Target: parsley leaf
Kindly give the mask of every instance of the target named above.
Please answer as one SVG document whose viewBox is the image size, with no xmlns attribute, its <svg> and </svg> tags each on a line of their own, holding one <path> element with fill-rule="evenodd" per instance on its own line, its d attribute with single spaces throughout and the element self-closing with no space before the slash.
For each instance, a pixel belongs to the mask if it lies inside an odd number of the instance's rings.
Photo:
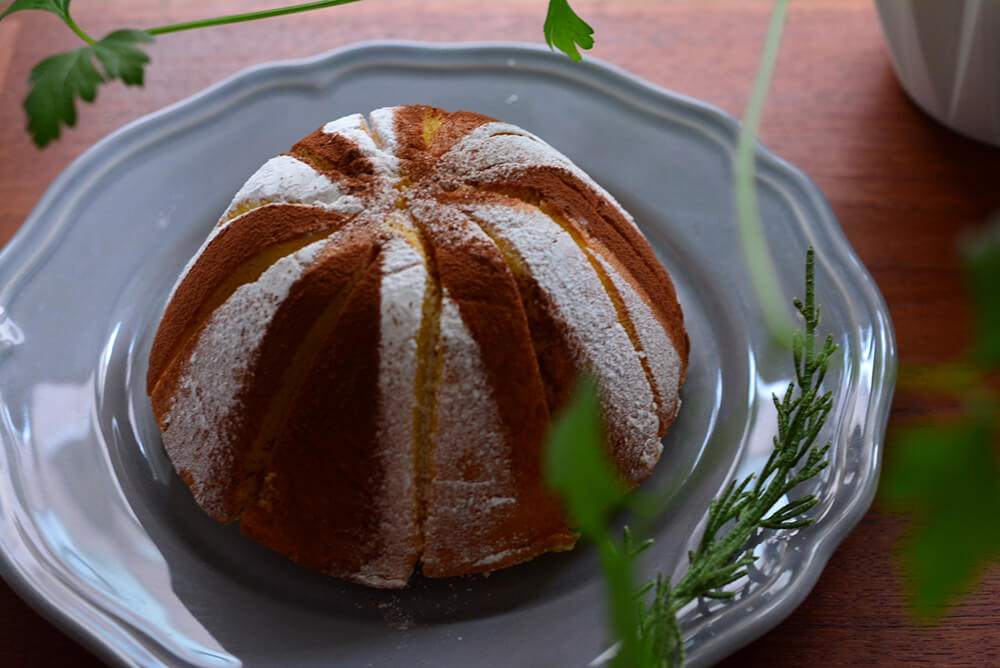
<svg viewBox="0 0 1000 668">
<path fill-rule="evenodd" d="M 29 10 L 41 10 L 50 12 L 55 14 L 65 21 L 69 19 L 69 14 L 68 7 L 71 0 L 15 0 L 0 16 L 0 20 L 15 12 Z"/>
<path fill-rule="evenodd" d="M 32 88 L 23 105 L 29 117 L 28 128 L 37 146 L 42 147 L 60 135 L 60 122 L 72 127 L 76 122 L 75 96 L 91 103 L 95 98 L 97 86 L 105 80 L 91 62 L 93 53 L 90 46 L 46 58 L 33 69 L 28 79 Z"/>
<path fill-rule="evenodd" d="M 118 78 L 128 85 L 142 85 L 144 67 L 150 60 L 148 55 L 134 45 L 141 42 L 152 42 L 153 38 L 148 33 L 134 30 L 119 30 L 90 45 L 49 57 L 34 67 L 29 76 L 30 91 L 23 104 L 28 116 L 28 129 L 37 145 L 42 148 L 60 135 L 62 125 L 73 126 L 76 121 L 75 99 L 94 102 L 99 84 Z M 105 71 L 99 71 L 93 62 L 96 57 Z"/>
<path fill-rule="evenodd" d="M 576 61 L 581 61 L 582 57 L 577 48 L 590 49 L 594 46 L 593 28 L 577 15 L 566 0 L 550 0 L 548 10 L 543 29 L 547 44 L 553 49 L 557 48 Z"/>
<path fill-rule="evenodd" d="M 110 79 L 119 78 L 127 85 L 143 85 L 144 66 L 151 60 L 148 55 L 134 45 L 140 42 L 150 43 L 154 38 L 146 32 L 135 30 L 120 30 L 111 33 L 92 47 L 97 57 L 103 66 L 106 74 Z"/>
</svg>

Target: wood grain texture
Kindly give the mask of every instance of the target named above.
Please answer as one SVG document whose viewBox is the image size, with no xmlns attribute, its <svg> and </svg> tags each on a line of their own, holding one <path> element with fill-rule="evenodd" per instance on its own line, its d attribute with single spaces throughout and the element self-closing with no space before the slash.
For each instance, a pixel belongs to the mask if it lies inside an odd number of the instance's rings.
<svg viewBox="0 0 1000 668">
<path fill-rule="evenodd" d="M 816 0 L 794 3 L 763 129 L 763 140 L 774 152 L 807 171 L 828 197 L 848 237 L 884 293 L 894 318 L 902 364 L 942 361 L 962 351 L 970 331 L 953 247 L 961 230 L 980 225 L 991 211 L 1000 209 L 1000 151 L 950 134 L 910 104 L 893 77 L 872 5 L 868 0 Z M 160 37 L 154 47 L 145 90 L 113 85 L 101 90 L 98 105 L 81 109 L 79 126 L 52 147 L 37 153 L 26 136 L 20 106 L 29 69 L 48 54 L 78 45 L 54 17 L 35 12 L 6 19 L 0 30 L 0 243 L 15 232 L 52 180 L 83 150 L 114 129 L 251 65 L 275 59 L 302 57 L 359 41 L 388 38 L 445 41 L 504 39 L 540 42 L 544 0 L 421 2 L 373 0 L 365 3 L 268 21 Z M 906 618 L 894 557 L 897 541 L 906 529 L 905 519 L 872 510 L 836 552 L 810 596 L 782 625 L 726 661 L 724 665 L 1000 665 L 1000 570 L 994 569 L 979 588 L 942 625 L 920 629 Z M 737 115 L 743 106 L 762 42 L 770 3 L 756 0 L 577 0 L 573 5 L 595 27 L 598 45 L 593 54 L 660 85 L 703 99 Z M 96 0 L 75 5 L 77 22 L 94 35 L 122 27 L 143 27 L 281 4 L 262 0 Z M 0 600 L 6 619 L 0 626 L 0 665 L 97 665 L 97 660 L 31 611 L 1 584 Z M 950 408 L 902 394 L 894 402 L 892 422 L 944 414 Z"/>
</svg>

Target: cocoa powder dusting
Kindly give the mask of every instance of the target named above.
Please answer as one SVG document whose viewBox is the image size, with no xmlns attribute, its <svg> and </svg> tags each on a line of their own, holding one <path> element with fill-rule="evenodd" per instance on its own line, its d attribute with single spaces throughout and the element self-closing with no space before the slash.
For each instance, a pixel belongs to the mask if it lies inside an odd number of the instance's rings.
<svg viewBox="0 0 1000 668">
<path fill-rule="evenodd" d="M 243 514 L 244 531 L 311 568 L 379 588 L 403 587 L 420 561 L 426 576 L 439 577 L 494 570 L 574 545 L 559 504 L 548 492 L 539 462 L 552 410 L 561 405 L 580 371 L 598 376 L 616 460 L 625 478 L 636 484 L 648 476 L 660 453 L 660 438 L 675 415 L 689 351 L 673 283 L 626 212 L 571 162 L 531 133 L 482 115 L 416 105 L 375 110 L 368 120 L 357 114 L 326 124 L 262 167 L 244 186 L 178 282 L 154 342 L 147 381 L 167 452 L 206 512 L 223 522 Z"/>
</svg>

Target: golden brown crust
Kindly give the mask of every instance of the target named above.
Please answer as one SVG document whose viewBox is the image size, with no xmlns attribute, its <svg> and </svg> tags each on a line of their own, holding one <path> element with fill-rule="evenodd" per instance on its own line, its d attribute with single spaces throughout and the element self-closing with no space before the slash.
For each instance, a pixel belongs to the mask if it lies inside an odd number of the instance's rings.
<svg viewBox="0 0 1000 668">
<path fill-rule="evenodd" d="M 517 176 L 502 184 L 482 182 L 470 179 L 471 183 L 484 190 L 507 192 L 511 190 L 530 193 L 529 197 L 580 227 L 581 232 L 604 248 L 627 268 L 627 275 L 635 277 L 635 284 L 648 295 L 649 303 L 667 331 L 686 368 L 690 345 L 683 324 L 683 316 L 672 281 L 646 240 L 630 221 L 626 219 L 618 209 L 566 170 L 554 167 L 537 167 L 529 166 L 519 171 Z"/>
<path fill-rule="evenodd" d="M 343 236 L 316 267 L 308 271 L 296 282 L 276 313 L 261 346 L 258 360 L 252 371 L 254 381 L 240 400 L 246 419 L 237 438 L 245 447 L 244 456 L 239 458 L 231 498 L 233 512 L 238 514 L 256 494 L 262 477 L 262 470 L 274 446 L 275 434 L 281 431 L 303 383 L 305 373 L 322 353 L 313 340 L 340 317 L 340 312 L 361 274 L 372 262 L 376 249 L 371 239 L 363 233 Z"/>
<path fill-rule="evenodd" d="M 568 324 L 559 314 L 559 310 L 533 275 L 523 266 L 523 262 L 514 249 L 498 249 L 505 257 L 505 261 L 513 267 L 520 305 L 526 315 L 534 357 L 542 379 L 547 408 L 550 414 L 556 414 L 566 406 L 582 370 L 566 335 Z M 504 192 L 459 190 L 438 195 L 439 201 L 452 205 L 500 204 L 513 209 L 528 206 L 542 213 L 546 207 L 546 202 L 529 190 L 508 188 Z M 628 439 L 625 425 L 610 420 L 606 425 L 609 448 L 621 472 L 639 470 L 643 468 L 625 445 Z M 676 408 L 675 401 L 666 406 L 654 389 L 661 420 L 659 436 L 663 435 L 672 421 Z M 626 482 L 631 485 L 639 484 L 646 478 L 624 475 Z M 621 300 L 613 285 L 605 283 L 603 288 L 614 295 L 616 303 Z M 560 227 L 570 226 L 568 220 L 554 220 Z M 609 260 L 616 267 L 622 266 L 610 255 Z M 622 307 L 621 318 L 628 319 Z M 628 276 L 627 269 L 621 275 Z"/>
<path fill-rule="evenodd" d="M 365 156 L 355 143 L 338 134 L 327 134 L 321 128 L 294 144 L 290 154 L 311 165 L 320 172 L 332 177 L 336 180 L 351 179 L 363 179 L 373 174 L 374 168 L 369 158 Z"/>
<path fill-rule="evenodd" d="M 420 553 L 417 532 L 408 536 L 387 535 L 380 523 L 380 509 L 389 503 L 394 513 L 416 514 L 411 499 L 386 499 L 381 496 L 385 457 L 376 438 L 376 413 L 372 408 L 372 398 L 377 396 L 378 370 L 378 348 L 371 343 L 379 338 L 380 267 L 371 266 L 355 287 L 329 337 L 321 345 L 322 354 L 311 365 L 277 436 L 257 499 L 245 509 L 241 524 L 244 532 L 306 566 L 333 575 L 357 579 L 360 574 L 371 579 L 405 583 Z"/>
<path fill-rule="evenodd" d="M 289 399 L 297 393 L 304 371 L 315 352 L 304 349 L 309 340 L 307 334 L 325 312 L 332 309 L 336 318 L 337 304 L 346 298 L 357 276 L 371 261 L 375 248 L 368 235 L 344 235 L 341 243 L 327 257 L 295 283 L 273 318 L 263 339 L 259 355 L 254 358 L 248 373 L 250 381 L 236 397 L 242 410 L 219 427 L 232 453 L 229 477 L 214 481 L 222 503 L 210 513 L 219 522 L 231 522 L 239 516 L 248 500 L 253 497 L 260 483 L 261 470 L 273 445 L 271 439 L 283 422 L 289 407 Z M 154 413 L 163 428 L 170 401 L 204 330 L 204 325 L 187 340 L 177 358 L 179 362 L 168 370 L 152 395 Z"/>
<path fill-rule="evenodd" d="M 422 161 L 429 157 L 440 156 L 471 131 L 479 126 L 495 120 L 487 116 L 467 111 L 447 112 L 439 108 L 423 105 L 411 105 L 397 110 L 394 126 L 397 141 L 400 145 L 396 155 L 406 160 L 417 160 Z"/>
</svg>

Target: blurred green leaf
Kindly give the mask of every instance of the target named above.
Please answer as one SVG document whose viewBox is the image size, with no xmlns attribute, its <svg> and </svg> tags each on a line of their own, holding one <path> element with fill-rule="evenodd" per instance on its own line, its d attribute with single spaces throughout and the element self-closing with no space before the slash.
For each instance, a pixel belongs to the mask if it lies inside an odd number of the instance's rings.
<svg viewBox="0 0 1000 668">
<path fill-rule="evenodd" d="M 883 501 L 889 508 L 910 514 L 912 518 L 911 533 L 903 540 L 900 556 L 908 587 L 912 612 L 919 618 L 929 622 L 939 619 L 958 598 L 976 583 L 977 578 L 1000 552 L 1000 469 L 998 465 L 996 441 L 998 431 L 997 406 L 993 400 L 981 399 L 972 405 L 966 419 L 910 428 L 898 434 L 893 441 L 893 457 L 889 459 L 880 492 Z"/>
<path fill-rule="evenodd" d="M 987 227 L 966 239 L 962 249 L 973 320 L 975 324 L 973 352 L 976 361 L 993 368 L 1000 367 L 1000 215 L 996 215 Z"/>
<path fill-rule="evenodd" d="M 622 641 L 613 665 L 628 668 L 650 665 L 649 657 L 643 657 L 638 638 L 638 610 L 631 561 L 648 543 L 634 545 L 626 528 L 624 543 L 612 539 L 609 527 L 610 516 L 628 490 L 615 473 L 616 469 L 608 454 L 601 417 L 602 413 L 596 384 L 590 377 L 582 377 L 568 405 L 556 419 L 546 447 L 547 476 L 549 485 L 566 503 L 571 523 L 596 545 L 600 558 L 611 625 L 616 637 Z"/>
<path fill-rule="evenodd" d="M 611 462 L 607 452 L 596 385 L 591 378 L 583 378 L 579 383 L 570 402 L 555 422 L 546 451 L 547 474 L 550 486 L 565 502 L 572 521 L 588 538 L 595 539 L 606 534 L 609 515 L 627 490 L 624 485 L 613 472 L 615 468 Z"/>
<path fill-rule="evenodd" d="M 612 538 L 606 523 L 627 489 L 613 471 L 603 435 L 597 389 L 592 379 L 584 379 L 552 430 L 546 448 L 548 485 L 564 500 L 571 520 L 598 547 L 611 626 L 620 643 L 613 663 L 616 668 L 664 668 L 684 663 L 684 637 L 676 614 L 696 598 L 730 598 L 735 593 L 724 588 L 746 576 L 756 557 L 746 549 L 750 538 L 763 529 L 778 530 L 803 528 L 815 520 L 807 514 L 819 501 L 813 494 L 791 499 L 793 490 L 828 466 L 830 443 L 815 442 L 833 406 L 832 393 L 820 391 L 831 359 L 837 349 L 832 336 L 817 341 L 820 308 L 815 302 L 815 253 L 810 247 L 806 255 L 805 298 L 794 302 L 805 323 L 804 330 L 796 333 L 792 355 L 796 378 L 782 398 L 773 397 L 778 413 L 774 450 L 759 473 L 733 480 L 709 505 L 707 521 L 697 548 L 688 552 L 689 567 L 675 584 L 661 576 L 635 589 L 632 560 L 650 543 L 635 539 L 626 527 L 621 543 Z M 776 504 L 783 499 L 789 499 L 776 509 Z"/>
</svg>

